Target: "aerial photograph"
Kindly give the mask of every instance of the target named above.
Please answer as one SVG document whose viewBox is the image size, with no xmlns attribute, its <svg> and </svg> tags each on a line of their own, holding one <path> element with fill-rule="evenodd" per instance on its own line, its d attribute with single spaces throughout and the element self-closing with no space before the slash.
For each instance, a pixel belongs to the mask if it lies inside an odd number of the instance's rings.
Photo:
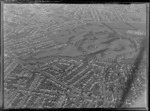
<svg viewBox="0 0 150 111">
<path fill-rule="evenodd" d="M 148 48 L 147 25 L 147 4 L 80 4 L 42 4 L 38 3 L 32 4 L 14 4 L 3 3 L 3 33 L 4 63 L 3 75 L 4 81 L 4 108 L 7 109 L 34 108 L 39 109 L 44 108 L 138 108 L 147 108 L 148 82 Z"/>
</svg>

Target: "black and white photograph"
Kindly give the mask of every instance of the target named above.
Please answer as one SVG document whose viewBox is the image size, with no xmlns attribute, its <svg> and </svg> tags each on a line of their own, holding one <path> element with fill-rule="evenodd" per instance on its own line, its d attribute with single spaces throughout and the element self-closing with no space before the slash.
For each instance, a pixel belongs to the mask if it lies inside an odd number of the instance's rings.
<svg viewBox="0 0 150 111">
<path fill-rule="evenodd" d="M 58 109 L 67 108 L 105 108 L 141 108 L 148 109 L 148 57 L 149 43 L 148 28 L 149 20 L 147 11 L 148 4 L 141 3 L 137 4 L 136 3 L 126 4 L 102 4 L 98 3 L 92 4 L 87 3 L 83 4 L 51 3 L 37 3 L 31 4 L 3 3 L 2 15 L 2 36 L 1 41 L 3 45 L 1 47 L 3 50 L 3 65 L 2 74 L 4 85 L 3 95 L 4 109 L 47 109 L 60 108 Z"/>
</svg>

